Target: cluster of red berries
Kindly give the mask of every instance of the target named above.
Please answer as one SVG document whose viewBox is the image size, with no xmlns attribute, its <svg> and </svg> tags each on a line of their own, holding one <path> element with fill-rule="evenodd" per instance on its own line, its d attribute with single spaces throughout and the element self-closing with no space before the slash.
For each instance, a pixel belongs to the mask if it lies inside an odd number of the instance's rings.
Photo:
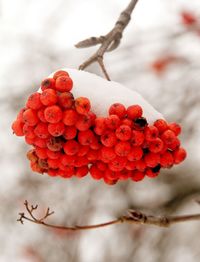
<svg viewBox="0 0 200 262">
<path fill-rule="evenodd" d="M 174 123 L 168 124 L 165 120 L 161 119 L 157 120 L 153 125 L 149 125 L 143 115 L 142 108 L 138 105 L 133 105 L 126 108 L 122 104 L 118 103 L 113 104 L 109 109 L 109 117 L 97 117 L 91 110 L 91 105 L 89 99 L 85 97 L 79 97 L 75 99 L 71 91 L 74 83 L 67 72 L 60 70 L 54 74 L 52 78 L 48 78 L 42 81 L 41 86 L 41 93 L 37 92 L 32 94 L 27 100 L 25 108 L 21 109 L 16 119 L 12 125 L 12 129 L 17 136 L 25 136 L 26 143 L 34 147 L 27 154 L 32 170 L 39 173 L 46 173 L 51 176 L 60 176 L 64 178 L 69 178 L 73 176 L 79 177 L 83 177 L 90 173 L 93 178 L 98 180 L 102 179 L 108 184 L 114 184 L 119 180 L 125 180 L 130 178 L 134 181 L 141 181 L 145 176 L 152 177 L 156 177 L 159 173 L 161 167 L 168 168 L 174 164 L 178 164 L 184 160 L 186 156 L 185 150 L 180 147 L 180 142 L 178 136 L 181 131 L 180 125 Z"/>
</svg>

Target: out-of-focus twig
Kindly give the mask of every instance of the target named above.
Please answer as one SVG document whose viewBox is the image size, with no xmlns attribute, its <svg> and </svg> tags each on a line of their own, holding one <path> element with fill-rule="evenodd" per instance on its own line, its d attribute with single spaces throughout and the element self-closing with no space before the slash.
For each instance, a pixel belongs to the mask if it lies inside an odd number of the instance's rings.
<svg viewBox="0 0 200 262">
<path fill-rule="evenodd" d="M 119 217 L 119 218 L 114 220 L 103 223 L 91 225 L 77 226 L 79 225 L 71 226 L 61 226 L 48 223 L 44 221 L 55 212 L 50 212 L 50 211 L 49 207 L 46 212 L 42 218 L 36 218 L 36 217 L 33 213 L 38 207 L 36 204 L 35 208 L 33 205 L 29 205 L 28 201 L 26 200 L 24 204 L 29 216 L 28 216 L 24 213 L 19 213 L 19 218 L 17 221 L 21 222 L 23 224 L 25 220 L 51 228 L 57 229 L 68 230 L 76 231 L 77 230 L 85 230 L 101 228 L 115 224 L 129 223 L 132 224 L 139 224 L 152 225 L 162 227 L 168 227 L 176 223 L 193 221 L 198 220 L 200 221 L 200 214 L 194 214 L 179 216 L 165 216 L 161 217 L 149 215 L 147 215 L 139 211 L 131 210 L 129 210 L 127 215 Z"/>
<path fill-rule="evenodd" d="M 96 37 L 92 37 L 79 42 L 75 46 L 78 48 L 85 48 L 93 46 L 100 44 L 100 46 L 98 50 L 87 60 L 79 66 L 79 70 L 84 70 L 86 67 L 95 62 L 98 62 L 107 80 L 111 80 L 108 74 L 104 64 L 104 60 L 103 60 L 105 52 L 112 51 L 118 47 L 120 43 L 124 29 L 125 29 L 131 19 L 131 15 L 133 10 L 137 4 L 138 0 L 131 0 L 129 4 L 125 10 L 121 13 L 113 29 L 108 33 L 104 36 Z"/>
</svg>

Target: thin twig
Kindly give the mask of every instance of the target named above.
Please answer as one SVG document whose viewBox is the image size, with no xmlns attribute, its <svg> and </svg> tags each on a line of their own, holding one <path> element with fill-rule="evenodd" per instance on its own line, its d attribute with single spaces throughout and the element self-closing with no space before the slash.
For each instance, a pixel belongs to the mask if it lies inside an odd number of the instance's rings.
<svg viewBox="0 0 200 262">
<path fill-rule="evenodd" d="M 81 41 L 75 45 L 78 48 L 85 48 L 93 46 L 100 44 L 99 48 L 92 56 L 79 66 L 79 70 L 83 70 L 90 65 L 95 62 L 99 62 L 98 63 L 102 70 L 107 80 L 111 80 L 104 65 L 103 61 L 105 52 L 112 51 L 118 47 L 120 43 L 123 33 L 124 30 L 130 21 L 132 12 L 137 4 L 138 0 L 131 0 L 129 4 L 126 8 L 120 15 L 113 29 L 108 33 L 104 36 L 96 37 L 91 37 L 82 41 Z"/>
<path fill-rule="evenodd" d="M 78 230 L 85 230 L 101 228 L 112 225 L 117 224 L 127 223 L 132 224 L 139 224 L 152 225 L 162 227 L 168 227 L 176 223 L 193 221 L 198 220 L 200 220 L 200 214 L 196 214 L 179 216 L 165 216 L 161 217 L 149 215 L 147 215 L 139 211 L 131 210 L 128 211 L 128 215 L 119 217 L 119 218 L 114 220 L 103 223 L 91 225 L 87 225 L 81 226 L 77 225 L 73 226 L 64 226 L 56 225 L 45 222 L 46 219 L 54 213 L 53 210 L 51 213 L 49 207 L 47 210 L 45 214 L 42 219 L 36 218 L 33 214 L 33 213 L 37 208 L 38 207 L 36 204 L 35 208 L 30 207 L 28 201 L 25 201 L 24 205 L 30 217 L 29 217 L 24 213 L 19 213 L 20 218 L 16 220 L 20 222 L 23 224 L 25 220 L 51 228 L 65 230 L 77 231 Z"/>
</svg>

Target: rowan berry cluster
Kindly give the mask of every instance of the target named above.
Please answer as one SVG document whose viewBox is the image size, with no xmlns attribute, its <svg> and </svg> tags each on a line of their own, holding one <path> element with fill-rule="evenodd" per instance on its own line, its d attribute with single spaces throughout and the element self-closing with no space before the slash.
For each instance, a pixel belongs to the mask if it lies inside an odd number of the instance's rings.
<svg viewBox="0 0 200 262">
<path fill-rule="evenodd" d="M 119 180 L 125 180 L 130 178 L 134 181 L 141 181 L 145 176 L 153 177 L 157 177 L 161 168 L 169 168 L 183 161 L 186 156 L 186 151 L 180 147 L 180 142 L 178 136 L 181 131 L 181 127 L 175 123 L 168 123 L 162 119 L 155 121 L 153 125 L 149 125 L 144 117 L 142 108 L 138 105 L 132 105 L 127 108 L 123 105 L 119 103 L 113 104 L 109 109 L 109 115 L 106 117 L 97 117 L 91 110 L 91 105 L 89 99 L 85 97 L 81 97 L 75 98 L 71 92 L 73 86 L 73 82 L 68 73 L 61 70 L 55 73 L 52 78 L 44 79 L 41 84 L 41 92 L 36 92 L 29 96 L 25 106 L 19 113 L 12 125 L 13 132 L 18 136 L 25 136 L 26 143 L 34 147 L 27 154 L 32 170 L 39 173 L 46 173 L 50 176 L 59 176 L 65 178 L 69 178 L 75 176 L 80 178 L 86 176 L 89 172 L 91 177 L 98 180 L 102 179 L 108 184 L 113 185 Z"/>
</svg>

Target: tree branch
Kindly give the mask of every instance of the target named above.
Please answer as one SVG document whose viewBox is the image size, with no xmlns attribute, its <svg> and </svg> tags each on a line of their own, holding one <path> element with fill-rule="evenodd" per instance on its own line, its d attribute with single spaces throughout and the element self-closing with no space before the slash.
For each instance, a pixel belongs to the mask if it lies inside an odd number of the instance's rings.
<svg viewBox="0 0 200 262">
<path fill-rule="evenodd" d="M 81 226 L 77 225 L 73 226 L 63 226 L 51 224 L 45 222 L 46 219 L 54 213 L 55 212 L 50 212 L 50 211 L 49 207 L 46 212 L 42 218 L 36 218 L 33 214 L 33 212 L 38 208 L 38 204 L 34 207 L 29 205 L 27 199 L 24 203 L 26 209 L 29 215 L 28 217 L 25 213 L 19 213 L 19 217 L 20 216 L 17 220 L 23 224 L 25 220 L 51 228 L 65 230 L 77 231 L 78 230 L 85 230 L 101 228 L 115 224 L 129 223 L 130 224 L 141 224 L 152 225 L 160 227 L 168 227 L 176 223 L 187 222 L 191 221 L 200 220 L 200 214 L 196 214 L 179 216 L 165 216 L 161 217 L 149 215 L 147 215 L 139 211 L 131 210 L 129 210 L 127 215 L 126 216 L 122 216 L 117 219 L 103 223 L 98 224 Z"/>
<path fill-rule="evenodd" d="M 90 65 L 95 62 L 98 62 L 107 80 L 111 80 L 104 65 L 103 61 L 105 52 L 112 51 L 118 47 L 120 43 L 122 36 L 124 30 L 130 21 L 132 12 L 137 4 L 138 0 L 131 0 L 129 4 L 126 8 L 120 15 L 113 29 L 108 33 L 104 36 L 96 37 L 92 37 L 79 42 L 75 46 L 78 48 L 85 48 L 93 46 L 100 44 L 99 48 L 92 56 L 79 66 L 79 70 L 83 70 Z"/>
</svg>

